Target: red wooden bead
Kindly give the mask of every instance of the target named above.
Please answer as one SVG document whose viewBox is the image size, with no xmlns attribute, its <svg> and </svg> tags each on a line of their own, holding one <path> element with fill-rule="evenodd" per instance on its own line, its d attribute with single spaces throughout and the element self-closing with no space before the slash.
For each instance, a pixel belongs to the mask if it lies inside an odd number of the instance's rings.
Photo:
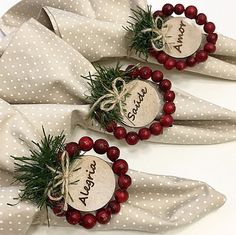
<svg viewBox="0 0 236 235">
<path fill-rule="evenodd" d="M 174 121 L 172 116 L 168 114 L 161 116 L 160 121 L 161 125 L 164 127 L 169 127 L 173 125 L 173 121 Z"/>
<path fill-rule="evenodd" d="M 158 10 L 153 13 L 153 17 L 154 19 L 158 17 L 164 17 L 164 13 L 162 11 Z"/>
<path fill-rule="evenodd" d="M 126 189 L 131 185 L 132 181 L 131 177 L 128 175 L 120 175 L 118 179 L 118 184 L 120 188 L 125 189 Z"/>
<path fill-rule="evenodd" d="M 185 10 L 185 16 L 190 19 L 192 19 L 196 18 L 198 11 L 196 7 L 194 6 L 188 6 Z"/>
<path fill-rule="evenodd" d="M 140 69 L 140 77 L 145 80 L 149 79 L 151 77 L 152 73 L 152 72 L 151 68 L 150 68 L 146 66 L 142 67 Z"/>
<path fill-rule="evenodd" d="M 127 133 L 126 137 L 126 141 L 129 145 L 133 145 L 137 144 L 139 140 L 139 136 L 138 135 L 136 132 L 130 132 L 128 133 Z"/>
<path fill-rule="evenodd" d="M 59 203 L 55 204 L 52 208 L 53 213 L 57 216 L 61 217 L 66 215 L 66 213 L 63 209 L 64 205 L 64 203 L 60 202 L 62 203 Z"/>
<path fill-rule="evenodd" d="M 68 210 L 66 213 L 66 219 L 68 223 L 74 225 L 79 223 L 81 219 L 81 213 L 77 210 L 71 209 L 73 210 Z"/>
<path fill-rule="evenodd" d="M 160 70 L 157 70 L 153 71 L 152 75 L 152 79 L 154 82 L 158 82 L 162 81 L 164 76 L 162 72 Z"/>
<path fill-rule="evenodd" d="M 124 189 L 119 189 L 115 191 L 115 198 L 117 202 L 122 203 L 127 201 L 129 197 L 128 192 Z"/>
<path fill-rule="evenodd" d="M 139 75 L 139 69 L 134 65 L 129 65 L 126 69 L 126 71 L 131 70 L 128 74 L 131 78 L 137 78 Z"/>
<path fill-rule="evenodd" d="M 210 53 L 214 53 L 216 51 L 216 47 L 215 44 L 211 43 L 209 43 L 209 42 L 205 44 L 204 49 L 206 52 Z"/>
<path fill-rule="evenodd" d="M 183 5 L 181 4 L 176 4 L 174 8 L 174 10 L 175 14 L 179 15 L 183 14 L 183 13 L 185 9 Z"/>
<path fill-rule="evenodd" d="M 175 112 L 176 111 L 176 107 L 174 103 L 172 102 L 166 102 L 163 107 L 163 111 L 167 114 L 171 114 Z"/>
<path fill-rule="evenodd" d="M 83 151 L 88 151 L 92 149 L 93 147 L 93 141 L 90 137 L 86 136 L 82 137 L 79 141 L 78 146 L 79 144 L 79 149 Z"/>
<path fill-rule="evenodd" d="M 170 90 L 171 86 L 171 82 L 167 79 L 163 79 L 160 83 L 160 85 L 159 86 L 162 91 L 165 91 Z"/>
<path fill-rule="evenodd" d="M 208 53 L 203 50 L 201 50 L 196 53 L 196 58 L 197 62 L 205 62 L 208 58 Z"/>
<path fill-rule="evenodd" d="M 118 139 L 122 139 L 125 138 L 127 133 L 125 128 L 123 127 L 116 127 L 114 130 L 114 134 L 113 132 L 114 136 Z"/>
<path fill-rule="evenodd" d="M 162 11 L 165 16 L 169 16 L 173 14 L 174 10 L 174 8 L 172 4 L 167 3 L 167 4 L 164 5 L 162 9 Z"/>
<path fill-rule="evenodd" d="M 186 61 L 187 66 L 191 67 L 195 66 L 197 62 L 195 56 L 191 56 L 187 58 Z"/>
<path fill-rule="evenodd" d="M 112 166 L 113 172 L 118 175 L 125 174 L 126 174 L 126 173 L 128 170 L 128 163 L 126 161 L 122 159 L 119 159 L 115 161 Z"/>
<path fill-rule="evenodd" d="M 160 52 L 155 50 L 156 49 L 150 48 L 148 50 L 150 55 L 156 58 L 157 58 Z"/>
<path fill-rule="evenodd" d="M 166 93 L 164 95 L 164 100 L 167 101 L 171 102 L 174 101 L 175 97 L 175 93 L 174 92 L 169 90 L 170 91 L 166 91 Z"/>
<path fill-rule="evenodd" d="M 212 34 L 208 34 L 207 36 L 207 40 L 210 44 L 211 43 L 215 44 L 216 43 L 218 38 L 218 34 L 214 33 L 210 33 Z"/>
<path fill-rule="evenodd" d="M 120 209 L 121 208 L 120 203 L 119 204 L 116 200 L 112 200 L 114 201 L 110 201 L 108 204 L 108 207 L 110 210 L 112 214 L 116 214 L 119 213 Z"/>
<path fill-rule="evenodd" d="M 210 22 L 209 22 L 205 24 L 204 26 L 204 30 L 206 33 L 210 33 L 209 34 L 214 32 L 216 28 L 214 23 Z"/>
<path fill-rule="evenodd" d="M 114 162 L 114 161 L 118 159 L 120 155 L 120 151 L 117 147 L 113 146 L 111 147 L 109 147 L 107 151 L 107 156 L 110 160 Z"/>
<path fill-rule="evenodd" d="M 142 128 L 139 130 L 139 134 L 138 134 L 140 139 L 142 140 L 146 140 L 150 138 L 151 134 L 150 130 L 147 128 Z"/>
<path fill-rule="evenodd" d="M 97 139 L 94 144 L 93 148 L 95 152 L 99 154 L 103 154 L 106 153 L 109 147 L 109 146 L 108 142 L 104 139 Z"/>
<path fill-rule="evenodd" d="M 207 16 L 205 14 L 201 13 L 197 15 L 196 19 L 196 23 L 199 25 L 204 25 L 207 21 Z"/>
<path fill-rule="evenodd" d="M 98 210 L 96 214 L 96 218 L 99 223 L 102 224 L 106 224 L 110 221 L 111 217 L 111 214 L 109 210 L 107 209 L 100 209 L 102 210 Z"/>
<path fill-rule="evenodd" d="M 177 70 L 181 71 L 185 69 L 186 67 L 186 62 L 182 60 L 180 60 L 176 62 L 176 66 L 175 64 Z"/>
<path fill-rule="evenodd" d="M 169 56 L 164 52 L 160 52 L 157 57 L 158 58 L 156 58 L 159 63 L 161 64 L 165 64 L 165 63 L 169 58 Z"/>
<path fill-rule="evenodd" d="M 87 229 L 90 229 L 94 227 L 96 223 L 96 217 L 92 214 L 85 214 L 82 218 L 82 226 Z"/>
<path fill-rule="evenodd" d="M 79 148 L 78 144 L 74 142 L 69 142 L 71 143 L 67 143 L 65 147 L 65 149 L 68 153 L 69 157 L 72 157 L 76 155 L 77 152 L 78 154 Z"/>
<path fill-rule="evenodd" d="M 165 63 L 164 65 L 165 69 L 170 70 L 174 68 L 176 64 L 176 60 L 172 58 L 169 58 Z"/>
<path fill-rule="evenodd" d="M 113 121 L 109 122 L 106 126 L 106 128 L 107 132 L 111 133 L 111 131 L 112 133 L 117 125 L 117 123 Z"/>
<path fill-rule="evenodd" d="M 159 135 L 163 133 L 163 128 L 161 124 L 159 123 L 161 122 L 155 122 L 151 124 L 150 128 L 149 128 L 152 134 L 155 135 Z"/>
</svg>

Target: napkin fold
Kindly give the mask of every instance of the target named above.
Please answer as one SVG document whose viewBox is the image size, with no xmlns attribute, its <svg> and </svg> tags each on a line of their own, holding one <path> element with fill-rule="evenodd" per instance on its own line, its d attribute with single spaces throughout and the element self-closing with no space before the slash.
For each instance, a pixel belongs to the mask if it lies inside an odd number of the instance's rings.
<svg viewBox="0 0 236 235">
<path fill-rule="evenodd" d="M 52 30 L 65 41 L 75 48 L 91 62 L 98 61 L 105 58 L 116 57 L 128 57 L 143 61 L 147 61 L 143 58 L 143 59 L 137 56 L 134 51 L 129 51 L 129 44 L 130 44 L 127 31 L 123 27 L 127 25 L 127 22 L 121 21 L 108 22 L 104 20 L 91 18 L 76 13 L 68 12 L 67 11 L 46 6 L 42 10 L 39 17 L 39 21 L 46 26 L 50 25 Z M 192 72 L 217 78 L 232 80 L 236 80 L 236 67 L 235 63 L 236 59 L 236 40 L 224 36 L 220 34 L 216 45 L 217 49 L 215 53 L 211 55 L 207 61 L 199 64 L 192 68 L 187 68 L 186 71 Z M 159 64 L 154 57 L 149 56 L 147 62 L 155 64 Z"/>
<path fill-rule="evenodd" d="M 132 52 L 128 52 L 129 46 L 129 41 L 127 37 L 127 33 L 122 27 L 127 25 L 127 21 L 133 21 L 128 17 L 132 15 L 131 9 L 135 9 L 137 6 L 145 9 L 147 6 L 147 0 L 121 0 L 115 1 L 99 0 L 101 1 L 91 0 L 87 1 L 83 0 L 75 0 L 71 1 L 63 0 L 56 2 L 52 0 L 41 0 L 37 1 L 31 0 L 22 0 L 8 11 L 0 20 L 0 27 L 6 35 L 17 30 L 21 25 L 32 17 L 39 20 L 43 24 L 53 31 L 65 41 L 71 45 L 90 61 L 97 61 L 103 58 L 118 57 L 131 57 L 139 60 L 144 61 Z M 221 79 L 236 80 L 236 40 L 230 38 L 219 34 L 219 38 L 217 42 L 217 50 L 205 63 L 201 63 L 192 68 L 187 68 L 188 71 Z M 147 61 L 154 64 L 158 63 L 153 57 L 149 57 Z"/>
<path fill-rule="evenodd" d="M 170 176 L 154 175 L 133 170 L 129 170 L 128 174 L 132 177 L 133 184 L 129 189 L 129 200 L 123 204 L 120 213 L 113 216 L 108 225 L 96 225 L 95 230 L 110 230 L 114 229 L 125 230 L 134 230 L 161 233 L 190 224 L 201 218 L 205 215 L 215 210 L 223 205 L 225 201 L 225 197 L 205 183 L 197 181 Z M 14 168 L 14 164 L 13 159 L 9 156 L 25 156 L 29 154 L 29 149 L 33 148 L 32 140 L 38 142 L 42 139 L 41 127 L 43 124 L 47 134 L 58 135 L 64 129 L 68 138 L 70 138 L 75 130 L 70 126 L 71 112 L 75 107 L 72 105 L 44 105 L 40 104 L 28 105 L 11 105 L 5 101 L 0 100 L 0 136 L 1 140 L 0 147 L 0 196 L 1 200 L 0 205 L 0 230 L 2 235 L 9 234 L 25 234 L 29 228 L 31 224 L 42 224 L 47 223 L 46 214 L 45 210 L 38 210 L 35 205 L 29 202 L 21 202 L 13 207 L 6 204 L 9 203 L 14 204 L 18 202 L 12 198 L 17 198 L 21 185 L 11 185 Z M 54 226 L 71 226 L 62 218 L 56 217 L 49 209 L 50 224 Z M 83 229 L 79 225 L 77 229 Z"/>
<path fill-rule="evenodd" d="M 70 123 L 73 127 L 78 125 L 98 131 L 103 131 L 95 121 L 87 121 L 90 106 L 86 98 L 89 93 L 89 87 L 86 80 L 80 76 L 96 73 L 91 63 L 86 59 L 77 51 L 56 35 L 34 19 L 31 19 L 22 25 L 18 31 L 11 35 L 11 38 L 0 59 L 0 98 L 11 104 L 21 104 L 19 107 L 27 113 L 27 118 L 37 121 L 37 117 L 33 115 L 35 107 L 33 104 L 41 104 L 48 108 L 54 104 L 68 104 L 60 109 L 54 111 L 53 114 L 58 115 L 58 119 L 69 111 L 71 116 Z M 180 90 L 174 89 L 176 93 L 176 97 L 175 101 L 177 109 L 174 115 L 175 123 L 173 127 L 165 129 L 163 135 L 158 136 L 154 136 L 149 140 L 153 142 L 181 144 L 213 144 L 236 140 L 236 117 L 235 112 L 225 109 L 195 97 Z M 50 109 L 40 111 L 40 117 L 51 118 Z"/>
<path fill-rule="evenodd" d="M 144 8 L 148 5 L 146 0 L 120 0 L 116 1 L 98 0 L 76 0 L 70 1 L 62 0 L 58 1 L 50 0 L 37 0 L 39 1 L 31 0 L 23 0 L 18 3 L 9 10 L 7 12 L 0 20 L 0 28 L 7 34 L 14 31 L 31 18 L 37 19 L 39 14 L 41 10 L 44 6 L 48 6 L 86 16 L 86 17 L 99 19 L 111 22 L 117 21 L 117 22 L 121 21 L 126 22 L 127 18 L 127 15 L 131 14 L 131 9 L 138 6 Z M 113 14 L 118 12 L 120 14 Z"/>
<path fill-rule="evenodd" d="M 114 50 L 116 46 L 113 37 L 113 33 L 119 36 L 116 31 L 116 26 L 110 36 L 103 35 L 103 48 L 95 45 L 100 50 L 93 54 L 88 51 L 89 46 L 81 42 L 82 50 L 78 50 L 77 45 L 59 34 L 61 27 L 55 30 L 58 19 L 54 21 L 48 21 L 48 14 L 54 15 L 54 10 L 66 14 L 72 12 L 81 17 L 86 21 L 92 19 L 103 22 L 104 26 L 110 22 L 115 26 L 114 22 L 126 21 L 131 9 L 137 5 L 146 7 L 146 1 L 140 0 L 97 1 L 93 0 L 58 1 L 48 0 L 25 0 L 16 5 L 1 19 L 0 26 L 6 35 L 0 42 L 0 185 L 0 233 L 4 235 L 19 234 L 25 234 L 29 228 L 31 224 L 43 224 L 47 222 L 45 210 L 39 211 L 31 202 L 21 202 L 15 206 L 8 206 L 7 203 L 14 203 L 21 187 L 20 185 L 11 185 L 14 169 L 13 159 L 9 156 L 21 156 L 29 154 L 29 150 L 33 147 L 32 140 L 36 142 L 40 141 L 42 137 L 41 129 L 43 125 L 48 134 L 59 135 L 63 129 L 67 138 L 74 141 L 70 138 L 76 134 L 78 125 L 98 131 L 102 131 L 95 121 L 91 122 L 86 119 L 90 106 L 85 98 L 89 91 L 88 85 L 81 75 L 88 75 L 88 72 L 95 73 L 94 67 L 85 57 L 98 56 L 96 60 L 106 57 L 117 57 L 117 54 L 107 56 L 106 49 L 113 40 Z M 129 170 L 133 183 L 129 190 L 129 200 L 123 204 L 120 213 L 114 216 L 108 225 L 96 225 L 95 230 L 133 230 L 162 233 L 192 223 L 222 206 L 226 200 L 224 196 L 205 183 L 197 181 L 170 176 L 161 176 Z M 164 143 L 189 144 L 211 144 L 235 140 L 235 126 L 236 120 L 235 113 L 190 95 L 176 89 L 176 102 L 177 110 L 174 115 L 175 125 L 167 130 L 160 136 L 152 137 L 149 141 Z M 57 226 L 71 226 L 62 218 L 55 217 L 49 209 L 50 224 Z M 37 17 L 43 6 L 48 6 L 38 18 L 41 24 L 30 17 Z M 77 40 L 83 40 L 81 34 L 77 36 Z M 120 53 L 120 44 L 117 49 L 116 53 Z M 127 56 L 127 52 L 119 55 L 120 56 Z M 46 25 L 52 32 L 42 25 Z M 89 42 L 90 37 L 86 37 Z M 127 51 L 127 46 L 123 49 Z M 79 225 L 78 229 L 82 229 Z"/>
</svg>

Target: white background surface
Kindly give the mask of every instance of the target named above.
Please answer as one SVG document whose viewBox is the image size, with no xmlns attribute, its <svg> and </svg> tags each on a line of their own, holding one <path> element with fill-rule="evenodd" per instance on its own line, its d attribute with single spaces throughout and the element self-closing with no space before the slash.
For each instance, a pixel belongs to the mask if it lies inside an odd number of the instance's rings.
<svg viewBox="0 0 236 235">
<path fill-rule="evenodd" d="M 130 168 L 150 173 L 172 175 L 204 181 L 227 196 L 227 201 L 225 205 L 217 211 L 212 213 L 196 223 L 192 225 L 179 230 L 170 232 L 169 235 L 220 235 L 224 234 L 231 235 L 236 235 L 236 228 L 235 224 L 236 216 L 236 151 L 236 142 L 232 142 L 224 144 L 207 146 L 197 146 L 165 145 L 146 143 L 142 143 L 135 147 L 122 146 L 122 156 L 128 160 Z M 194 95 L 230 109 L 236 111 L 236 81 L 217 80 L 210 78 L 201 78 L 201 76 L 196 76 L 178 73 L 172 74 L 166 72 L 166 76 L 172 80 L 175 86 L 180 88 Z M 206 13 L 209 19 L 216 23 L 218 32 L 236 39 L 235 14 L 236 0 L 213 1 L 199 0 L 200 1 L 186 0 L 180 1 L 186 6 L 192 4 L 196 5 L 200 11 Z M 75 227 L 65 228 L 50 228 L 39 226 L 31 229 L 28 234 L 40 235 L 49 234 L 54 235 L 58 235 L 67 233 L 85 235 L 89 234 L 98 235 L 119 235 L 121 231 L 106 231 L 99 232 L 91 231 L 79 230 Z M 0 16 L 18 1 L 16 0 L 0 0 Z M 153 5 L 153 9 L 160 9 L 167 1 L 159 0 L 148 0 Z M 148 233 L 124 231 L 121 234 L 127 235 L 138 234 L 143 235 Z M 169 0 L 170 3 L 175 4 L 180 2 Z M 93 137 L 96 134 L 92 133 Z"/>
</svg>

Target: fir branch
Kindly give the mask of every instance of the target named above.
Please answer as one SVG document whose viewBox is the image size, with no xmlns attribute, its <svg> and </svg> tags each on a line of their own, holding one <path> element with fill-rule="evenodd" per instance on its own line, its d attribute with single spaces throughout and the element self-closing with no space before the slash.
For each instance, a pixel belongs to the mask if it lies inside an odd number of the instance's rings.
<svg viewBox="0 0 236 235">
<path fill-rule="evenodd" d="M 126 82 L 128 82 L 132 79 L 127 75 L 137 66 L 135 66 L 130 69 L 125 71 L 121 70 L 122 65 L 121 67 L 118 63 L 115 68 L 109 67 L 104 67 L 100 65 L 95 66 L 96 73 L 94 74 L 90 74 L 90 72 L 88 76 L 81 76 L 85 79 L 88 80 L 88 83 L 90 87 L 90 94 L 87 98 L 88 102 L 92 105 L 101 97 L 107 94 L 107 89 L 112 91 L 112 83 L 117 77 L 121 77 Z M 94 111 L 89 114 L 89 118 L 97 120 L 104 129 L 108 123 L 112 121 L 114 121 L 118 123 L 122 122 L 121 110 L 120 109 L 119 105 L 118 105 L 112 110 L 108 112 L 106 112 L 100 109 L 99 106 L 95 107 Z M 120 81 L 117 85 L 117 88 L 119 92 L 121 91 L 121 87 L 122 83 Z"/>
<path fill-rule="evenodd" d="M 139 7 L 137 7 L 137 10 L 132 9 L 133 16 L 129 16 L 132 20 L 132 22 L 128 22 L 128 26 L 124 27 L 125 30 L 128 31 L 128 38 L 130 41 L 130 50 L 134 50 L 135 53 L 140 57 L 144 56 L 146 60 L 148 57 L 148 52 L 152 49 L 151 44 L 151 39 L 156 36 L 153 32 L 144 32 L 146 33 L 140 32 L 143 30 L 149 28 L 153 28 L 154 26 L 154 21 L 151 10 L 151 6 L 148 6 L 146 11 Z"/>
<path fill-rule="evenodd" d="M 65 142 L 65 136 L 62 132 L 59 136 L 55 136 L 48 135 L 47 137 L 43 128 L 44 137 L 39 144 L 33 141 L 32 142 L 36 148 L 30 151 L 30 156 L 17 157 L 11 156 L 15 162 L 15 174 L 14 176 L 15 182 L 21 183 L 24 185 L 20 192 L 18 200 L 28 200 L 36 204 L 40 209 L 45 206 L 50 206 L 51 204 L 49 200 L 47 195 L 48 189 L 48 185 L 52 182 L 56 175 L 56 173 L 54 173 L 47 168 L 47 165 L 55 169 L 61 170 L 61 166 L 59 162 L 56 157 L 59 151 L 63 151 Z"/>
</svg>

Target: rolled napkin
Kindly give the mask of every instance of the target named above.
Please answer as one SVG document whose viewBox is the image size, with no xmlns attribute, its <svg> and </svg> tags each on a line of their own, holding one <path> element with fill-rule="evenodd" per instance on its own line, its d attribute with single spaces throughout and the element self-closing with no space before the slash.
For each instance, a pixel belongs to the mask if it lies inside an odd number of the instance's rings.
<svg viewBox="0 0 236 235">
<path fill-rule="evenodd" d="M 150 174 L 129 170 L 128 174 L 132 177 L 133 185 L 128 189 L 129 195 L 128 201 L 122 206 L 119 214 L 113 215 L 109 223 L 105 225 L 97 225 L 92 229 L 97 230 L 110 230 L 114 229 L 123 230 L 129 230 L 153 232 L 166 232 L 194 222 L 214 210 L 222 206 L 225 201 L 225 197 L 206 184 L 202 182 L 170 176 L 163 176 Z M 41 125 L 44 125 L 47 134 L 54 135 L 58 135 L 61 131 L 61 126 L 65 130 L 65 134 L 69 139 L 74 130 L 70 125 L 70 117 L 65 110 L 73 109 L 73 105 L 44 105 L 38 104 L 26 106 L 22 105 L 11 105 L 1 99 L 0 104 L 1 117 L 0 134 L 2 139 L 0 151 L 1 156 L 0 163 L 0 196 L 1 200 L 0 207 L 1 234 L 25 234 L 29 228 L 31 224 L 42 224 L 47 223 L 46 214 L 45 210 L 39 210 L 35 205 L 28 201 L 21 202 L 14 206 L 6 205 L 10 203 L 14 204 L 19 201 L 14 200 L 23 186 L 16 185 L 11 185 L 14 168 L 14 160 L 9 156 L 29 156 L 29 149 L 35 149 L 31 141 L 39 142 L 42 138 Z M 54 226 L 71 226 L 62 218 L 57 217 L 49 210 L 50 224 Z M 63 119 L 60 110 L 64 110 L 64 117 Z M 49 113 L 41 116 L 42 111 Z M 82 229 L 78 224 L 78 229 Z"/>
<path fill-rule="evenodd" d="M 71 45 L 90 61 L 93 62 L 112 57 L 127 57 L 155 64 L 159 64 L 154 57 L 150 56 L 146 60 L 140 57 L 133 51 L 129 51 L 130 41 L 128 37 L 128 32 L 123 28 L 128 24 L 121 21 L 119 22 L 108 22 L 103 20 L 90 18 L 84 16 L 58 9 L 49 7 L 44 7 L 39 18 L 40 22 L 47 26 L 51 26 L 52 30 L 65 41 Z M 190 71 L 196 73 L 222 79 L 232 80 L 236 80 L 236 69 L 235 65 L 236 47 L 236 41 L 220 34 L 216 46 L 216 52 L 210 56 L 206 62 L 198 64 L 195 66 L 186 68 L 186 71 Z M 104 49 L 103 45 L 107 47 Z"/>
<path fill-rule="evenodd" d="M 37 18 L 42 8 L 45 6 L 53 7 L 67 11 L 86 16 L 86 17 L 100 19 L 112 22 L 115 21 L 122 21 L 126 22 L 128 14 L 131 14 L 131 8 L 135 8 L 137 6 L 146 7 L 147 3 L 146 0 L 125 0 L 113 1 L 101 0 L 98 2 L 95 0 L 90 0 L 86 1 L 82 0 L 64 1 L 42 0 L 38 1 L 30 0 L 23 0 L 18 3 L 14 6 L 1 18 L 0 23 L 0 27 L 7 34 L 11 32 L 20 27 L 23 23 L 31 18 Z M 113 13 L 119 11 L 119 14 L 115 14 Z"/>
<path fill-rule="evenodd" d="M 27 118 L 31 118 L 32 122 L 35 122 L 34 105 L 29 104 L 45 104 L 39 113 L 40 117 L 44 117 L 50 123 L 57 117 L 61 120 L 68 114 L 68 125 L 75 127 L 77 124 L 86 128 L 91 128 L 98 131 L 102 131 L 100 126 L 87 121 L 90 106 L 86 97 L 89 93 L 89 87 L 86 80 L 80 76 L 96 73 L 94 68 L 88 60 L 57 36 L 35 20 L 32 19 L 22 25 L 21 27 L 13 36 L 1 57 L 0 62 L 0 98 L 11 104 L 23 104 L 19 107 L 27 113 Z M 236 118 L 235 113 L 195 97 L 182 91 L 174 89 L 176 93 L 176 97 L 175 102 L 177 109 L 173 116 L 175 120 L 174 126 L 164 131 L 163 135 L 151 137 L 149 140 L 153 142 L 181 144 L 213 144 L 236 140 L 235 129 Z M 67 108 L 53 109 L 55 117 L 51 119 L 50 110 L 50 104 L 59 104 L 68 104 Z M 30 35 L 28 39 L 25 35 Z"/>
<path fill-rule="evenodd" d="M 97 3 L 97 1 L 87 1 L 77 0 L 70 3 L 63 1 L 56 3 L 52 1 L 41 0 L 36 2 L 31 0 L 23 0 L 7 12 L 1 19 L 0 28 L 7 34 L 16 30 L 20 27 L 22 23 L 26 21 L 31 17 L 37 18 L 42 23 L 52 30 L 65 41 L 71 45 L 90 61 L 97 61 L 103 58 L 118 57 L 131 57 L 143 61 L 133 52 L 128 51 L 130 43 L 127 34 L 123 27 L 126 26 L 130 16 L 132 15 L 131 8 L 136 9 L 137 6 L 146 9 L 147 4 L 147 0 L 134 0 L 126 1 L 122 0 L 113 2 L 104 0 Z M 219 36 L 216 47 L 216 52 L 210 56 L 206 62 L 199 64 L 192 68 L 187 68 L 188 71 L 222 79 L 235 80 L 236 76 L 235 58 L 236 56 L 236 44 L 235 40 L 219 34 Z M 151 63 L 157 64 L 157 60 L 152 57 L 148 57 L 147 61 Z M 39 15 L 41 8 L 43 9 Z"/>
</svg>

